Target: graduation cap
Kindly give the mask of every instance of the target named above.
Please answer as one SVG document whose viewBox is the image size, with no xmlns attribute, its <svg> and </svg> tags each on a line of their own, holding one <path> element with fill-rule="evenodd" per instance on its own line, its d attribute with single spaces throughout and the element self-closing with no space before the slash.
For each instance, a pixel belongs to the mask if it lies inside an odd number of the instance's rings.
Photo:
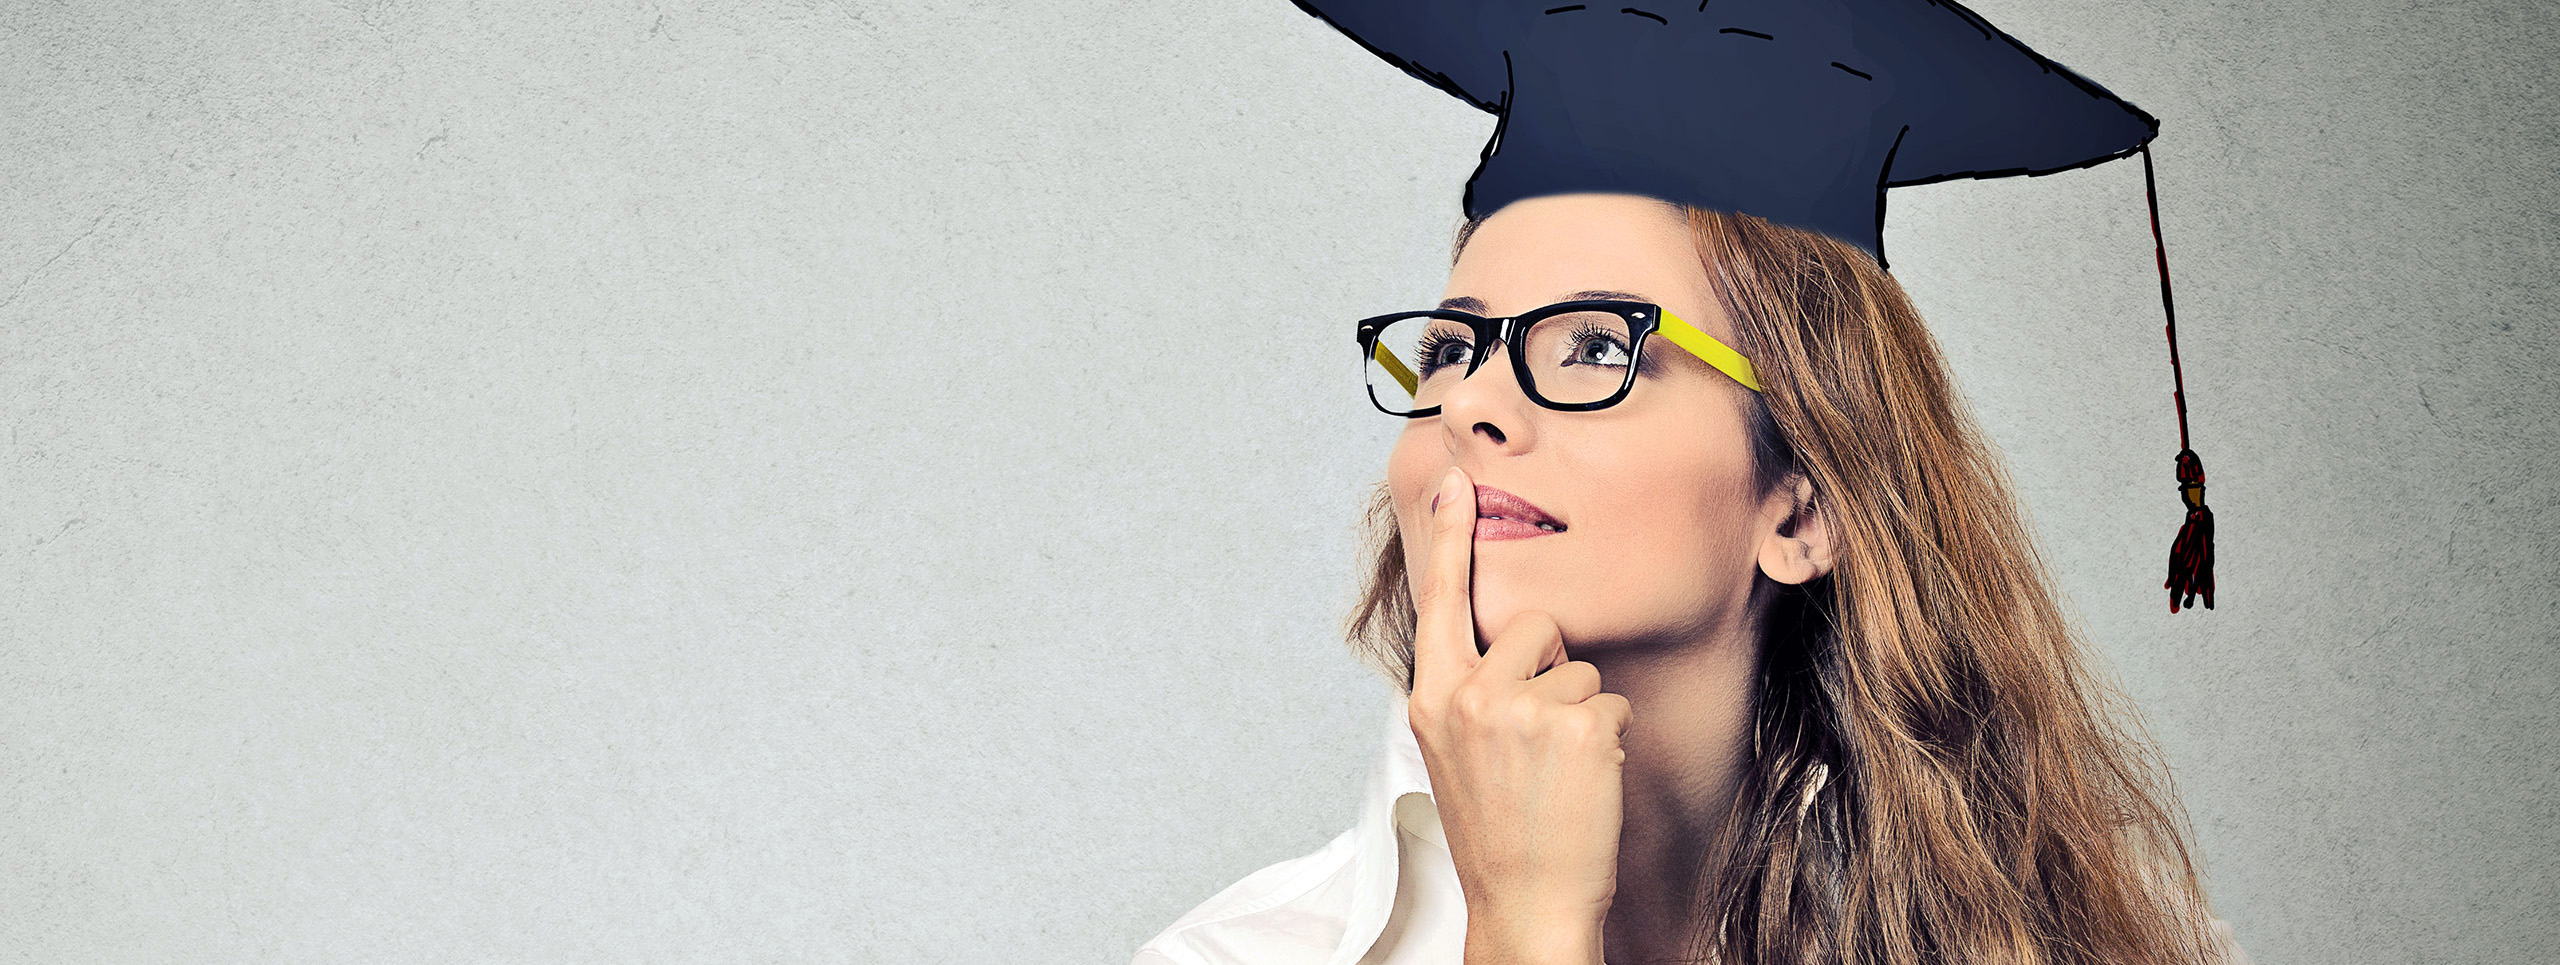
<svg viewBox="0 0 2560 965">
<path fill-rule="evenodd" d="M 1627 193 L 1755 217 L 1848 241 L 1885 263 L 1881 236 L 1887 188 L 1957 179 L 2050 174 L 2142 153 L 2171 348 L 2182 449 L 2175 464 L 2189 516 L 2172 549 L 2168 587 L 2172 613 L 2198 600 L 2212 607 L 2211 511 L 2204 505 L 2202 465 L 2189 447 L 2168 277 L 2147 146 L 2160 126 L 2155 118 L 1946 0 L 1702 0 L 1696 6 L 1639 0 L 1645 6 L 1524 0 L 1295 0 L 1298 5 L 1415 77 L 1500 118 L 1463 198 L 1465 214 L 1478 219 L 1522 198 L 1577 192 Z"/>
</svg>

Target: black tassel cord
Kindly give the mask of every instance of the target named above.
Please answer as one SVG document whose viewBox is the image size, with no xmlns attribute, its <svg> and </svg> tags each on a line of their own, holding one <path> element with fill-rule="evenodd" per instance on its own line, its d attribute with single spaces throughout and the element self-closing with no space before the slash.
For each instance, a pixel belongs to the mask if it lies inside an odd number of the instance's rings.
<svg viewBox="0 0 2560 965">
<path fill-rule="evenodd" d="M 2200 596 L 2203 608 L 2213 609 L 2213 513 L 2205 502 L 2205 472 L 2189 441 L 2182 372 L 2176 341 L 2175 315 L 2164 245 L 2161 235 L 2151 154 L 2147 144 L 2142 148 L 2146 190 L 2175 384 L 2174 396 L 2182 449 L 2174 459 L 2179 490 L 2189 510 L 2170 552 L 2166 583 L 2171 613 L 2193 606 Z"/>
</svg>

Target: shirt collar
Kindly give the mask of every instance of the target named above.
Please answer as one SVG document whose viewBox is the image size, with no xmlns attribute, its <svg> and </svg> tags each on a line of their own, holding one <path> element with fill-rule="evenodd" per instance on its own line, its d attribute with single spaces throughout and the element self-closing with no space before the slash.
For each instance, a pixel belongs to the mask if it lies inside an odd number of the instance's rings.
<svg viewBox="0 0 2560 965">
<path fill-rule="evenodd" d="M 1406 716 L 1407 697 L 1397 695 L 1385 720 L 1384 748 L 1369 778 L 1359 821 L 1355 829 L 1354 892 L 1343 941 L 1327 965 L 1354 965 L 1380 936 L 1394 905 L 1399 871 L 1399 828 L 1446 850 L 1446 844 L 1431 797 L 1427 770 Z"/>
<path fill-rule="evenodd" d="M 1446 851 L 1447 846 L 1433 799 L 1427 769 L 1406 714 L 1407 698 L 1400 696 L 1394 700 L 1386 726 L 1385 744 L 1377 770 L 1382 777 L 1378 793 L 1383 793 L 1396 826 Z"/>
</svg>

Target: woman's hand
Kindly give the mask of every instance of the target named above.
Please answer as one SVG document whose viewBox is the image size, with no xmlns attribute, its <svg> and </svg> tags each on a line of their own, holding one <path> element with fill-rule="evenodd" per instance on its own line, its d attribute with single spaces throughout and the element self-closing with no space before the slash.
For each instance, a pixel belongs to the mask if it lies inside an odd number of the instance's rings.
<svg viewBox="0 0 2560 965">
<path fill-rule="evenodd" d="M 1416 589 L 1415 669 L 1407 714 L 1424 759 L 1468 910 L 1467 965 L 1520 962 L 1601 963 L 1601 929 L 1614 894 L 1622 808 L 1622 738 L 1632 710 L 1623 696 L 1601 692 L 1598 670 L 1588 662 L 1568 661 L 1557 625 L 1545 613 L 1523 612 L 1478 655 L 1470 588 L 1475 501 L 1473 481 L 1453 466 L 1434 502 L 1427 559 Z"/>
</svg>

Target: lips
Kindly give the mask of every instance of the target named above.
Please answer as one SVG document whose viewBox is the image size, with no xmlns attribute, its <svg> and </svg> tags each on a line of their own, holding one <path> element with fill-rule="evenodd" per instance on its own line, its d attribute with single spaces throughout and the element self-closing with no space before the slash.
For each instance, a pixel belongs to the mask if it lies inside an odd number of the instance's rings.
<svg viewBox="0 0 2560 965">
<path fill-rule="evenodd" d="M 1530 502 L 1500 489 L 1479 485 L 1476 489 L 1476 506 L 1478 518 L 1473 537 L 1477 542 L 1520 539 L 1552 535 L 1564 532 L 1567 526 Z"/>
</svg>

